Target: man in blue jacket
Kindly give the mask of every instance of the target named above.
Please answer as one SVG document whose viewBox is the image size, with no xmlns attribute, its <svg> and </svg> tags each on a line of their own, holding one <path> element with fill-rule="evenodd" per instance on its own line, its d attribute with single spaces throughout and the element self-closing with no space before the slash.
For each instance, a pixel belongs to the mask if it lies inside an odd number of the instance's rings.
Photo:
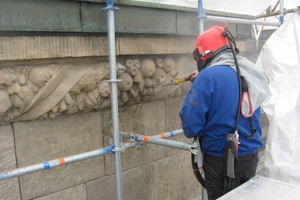
<svg viewBox="0 0 300 200">
<path fill-rule="evenodd" d="M 227 142 L 226 135 L 234 133 L 238 110 L 240 110 L 241 117 L 238 122 L 238 127 L 239 141 L 237 154 L 239 166 L 239 178 L 238 183 L 240 184 L 245 182 L 255 175 L 258 159 L 258 149 L 264 145 L 261 139 L 262 130 L 260 123 L 260 117 L 261 111 L 260 106 L 269 93 L 268 86 L 268 81 L 263 72 L 257 66 L 241 56 L 236 56 L 237 62 L 239 66 L 241 76 L 246 83 L 247 89 L 240 95 L 238 74 L 236 68 L 232 48 L 229 40 L 225 35 L 227 32 L 227 27 L 217 25 L 211 28 L 200 35 L 197 40 L 194 56 L 198 64 L 198 72 L 191 75 L 194 79 L 191 88 L 184 101 L 180 115 L 185 136 L 189 138 L 198 137 L 200 141 L 200 145 L 204 156 L 203 165 L 205 176 L 205 185 L 209 200 L 218 198 L 228 191 L 224 190 L 225 165 L 228 165 L 224 161 L 225 146 Z M 233 44 L 234 39 L 231 37 Z"/>
</svg>

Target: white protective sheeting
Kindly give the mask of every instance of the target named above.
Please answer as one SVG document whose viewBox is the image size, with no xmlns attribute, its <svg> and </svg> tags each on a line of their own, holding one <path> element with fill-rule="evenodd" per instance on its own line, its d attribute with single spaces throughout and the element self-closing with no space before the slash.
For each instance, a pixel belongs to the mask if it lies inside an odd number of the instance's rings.
<svg viewBox="0 0 300 200">
<path fill-rule="evenodd" d="M 264 101 L 263 108 L 269 119 L 269 128 L 266 146 L 266 159 L 265 157 L 266 172 L 268 177 L 291 184 L 300 185 L 300 14 L 294 13 L 292 17 L 277 29 L 271 36 L 265 44 L 258 58 L 257 63 L 263 70 L 269 78 L 271 95 Z"/>
<path fill-rule="evenodd" d="M 281 182 L 268 178 L 260 176 L 256 176 L 251 179 L 245 183 L 226 194 L 218 199 L 219 200 L 299 200 L 300 194 L 300 187 L 289 184 L 288 184 Z"/>
</svg>

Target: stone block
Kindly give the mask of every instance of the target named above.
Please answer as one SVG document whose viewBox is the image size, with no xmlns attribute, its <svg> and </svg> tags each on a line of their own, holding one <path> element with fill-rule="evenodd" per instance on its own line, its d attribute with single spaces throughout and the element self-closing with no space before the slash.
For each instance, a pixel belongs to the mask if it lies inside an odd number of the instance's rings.
<svg viewBox="0 0 300 200">
<path fill-rule="evenodd" d="M 54 193 L 49 195 L 34 199 L 35 200 L 56 200 L 60 199 L 63 200 L 87 200 L 87 196 L 86 187 L 83 183 L 82 185 L 74 186 L 76 187 L 69 188 L 65 190 Z"/>
<path fill-rule="evenodd" d="M 236 24 L 237 33 L 236 37 L 243 38 L 250 38 L 251 36 L 251 26 L 247 24 Z"/>
<path fill-rule="evenodd" d="M 119 125 L 121 131 L 138 133 L 139 134 L 153 136 L 165 132 L 165 101 L 153 101 L 155 102 L 143 103 L 119 108 Z M 166 147 L 156 145 L 152 144 L 143 144 L 140 148 L 136 149 L 128 149 L 122 154 L 122 170 L 128 169 L 147 163 L 160 159 L 166 156 Z M 112 126 L 111 114 L 110 110 L 106 110 L 103 114 L 103 125 L 105 136 L 105 145 L 108 145 L 108 139 L 112 136 L 111 132 Z M 114 157 L 110 155 L 105 155 L 106 174 L 112 174 L 114 171 Z M 124 142 L 129 142 L 129 139 L 124 139 Z"/>
<path fill-rule="evenodd" d="M 176 14 L 177 20 L 176 19 L 177 27 L 177 34 L 182 35 L 192 35 L 197 36 L 199 33 L 199 19 L 195 16 L 197 16 L 197 14 L 193 12 L 189 12 L 177 11 L 177 16 Z"/>
<path fill-rule="evenodd" d="M 166 126 L 168 131 L 179 129 L 181 129 L 181 122 L 180 118 L 179 113 L 182 107 L 182 103 L 184 99 L 184 95 L 183 97 L 180 97 L 166 100 Z"/>
<path fill-rule="evenodd" d="M 80 14 L 80 3 L 76 2 L 68 1 L 40 1 L 29 0 L 25 1 L 20 0 L 10 1 L 4 0 L 6 1 L 1 1 L 0 12 L 0 18 L 5 19 L 0 21 L 0 30 L 3 31 L 62 31 L 78 32 L 81 31 Z M 14 15 L 10 10 L 14 10 L 17 15 Z"/>
<path fill-rule="evenodd" d="M 107 56 L 107 37 L 95 36 L 84 37 L 82 36 L 57 36 L 51 35 L 53 36 L 0 36 L 0 51 L 4 53 L 0 53 L 0 60 L 28 60 L 29 58 L 31 65 L 33 59 L 59 58 L 70 57 L 81 57 L 80 59 L 82 62 L 82 57 L 95 56 Z M 5 66 L 8 63 L 0 63 Z M 58 63 L 58 60 L 53 61 Z M 39 60 L 34 62 L 40 62 Z"/>
<path fill-rule="evenodd" d="M 50 120 L 39 120 L 24 122 L 15 122 L 13 125 L 15 133 L 15 138 L 18 166 L 21 167 L 73 155 L 97 149 L 103 148 L 102 138 L 101 117 L 100 113 L 85 113 L 67 116 L 63 116 Z M 24 200 L 46 195 L 67 188 L 104 176 L 104 157 L 98 157 L 70 164 L 56 168 L 38 172 L 20 177 L 20 183 L 22 198 Z"/>
<path fill-rule="evenodd" d="M 122 12 L 115 12 L 116 23 L 115 28 L 116 26 L 116 32 L 127 33 L 149 33 L 154 34 L 152 33 L 161 34 L 176 34 L 176 11 L 172 10 L 163 10 L 159 9 L 142 7 L 121 6 L 119 7 Z"/>
<path fill-rule="evenodd" d="M 117 55 L 142 55 L 157 54 L 155 55 L 162 54 L 181 54 L 192 53 L 194 46 L 195 39 L 187 36 L 178 38 L 179 37 L 161 37 L 163 38 L 152 36 L 139 36 L 133 37 L 117 37 L 116 39 L 117 47 L 116 52 L 117 50 Z"/>
<path fill-rule="evenodd" d="M 153 188 L 152 165 L 149 164 L 126 171 L 122 173 L 123 191 L 123 196 L 124 200 L 138 200 L 142 199 L 145 200 L 153 200 Z M 115 177 L 116 176 L 112 175 L 87 183 L 87 189 L 89 200 L 117 200 L 116 192 L 116 188 Z"/>
<path fill-rule="evenodd" d="M 201 192 L 201 187 L 194 176 L 191 166 L 190 153 L 186 152 L 183 152 L 167 158 L 158 161 L 153 163 L 153 167 L 154 197 L 153 199 L 162 200 L 184 200 L 195 199 L 200 196 Z"/>
<path fill-rule="evenodd" d="M 15 155 L 13 130 L 10 124 L 4 126 L 0 126 L 0 172 L 2 172 L 8 170 L 15 169 L 16 167 L 16 159 Z M 18 178 L 12 178 L 6 180 L 0 181 L 0 200 L 20 200 L 19 186 L 18 182 Z"/>
</svg>

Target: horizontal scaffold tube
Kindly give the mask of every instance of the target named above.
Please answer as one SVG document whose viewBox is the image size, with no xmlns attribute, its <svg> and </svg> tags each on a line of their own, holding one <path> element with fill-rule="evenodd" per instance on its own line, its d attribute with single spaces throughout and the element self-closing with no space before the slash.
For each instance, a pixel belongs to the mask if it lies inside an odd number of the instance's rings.
<svg viewBox="0 0 300 200">
<path fill-rule="evenodd" d="M 113 153 L 114 145 L 110 145 L 109 147 L 104 148 L 87 152 L 62 158 L 57 159 L 37 164 L 6 171 L 0 173 L 0 181 L 2 180 L 11 178 L 31 173 L 57 167 L 62 165 L 71 163 L 91 158 L 106 154 Z"/>
<path fill-rule="evenodd" d="M 256 19 L 261 18 L 269 17 L 274 16 L 276 16 L 280 14 L 280 11 L 273 11 L 275 12 L 271 12 L 266 14 L 262 14 L 255 16 Z M 300 11 L 300 7 L 295 8 L 286 10 L 283 11 L 284 14 L 292 13 Z"/>
<path fill-rule="evenodd" d="M 207 21 L 208 20 L 215 21 L 223 21 L 237 23 L 246 24 L 255 25 L 259 25 L 276 26 L 280 26 L 281 23 L 279 22 L 271 22 L 260 20 L 241 19 L 239 18 L 222 17 L 219 16 L 206 16 Z"/>
<path fill-rule="evenodd" d="M 190 151 L 194 148 L 194 144 L 190 144 L 182 142 L 170 140 L 163 139 L 165 138 L 172 137 L 183 133 L 182 129 L 178 129 L 178 130 L 168 132 L 157 135 L 151 136 L 147 136 L 134 133 L 129 134 L 129 133 L 124 132 L 120 132 L 121 135 L 124 136 L 132 138 L 134 141 L 138 141 L 146 143 L 150 143 L 159 145 L 164 146 L 180 149 Z"/>
<path fill-rule="evenodd" d="M 151 136 L 149 137 L 158 138 L 167 138 L 182 134 L 183 134 L 183 130 L 182 129 L 179 129 L 175 130 L 163 133 L 157 135 Z M 124 137 L 131 138 L 129 137 L 140 136 L 144 136 L 136 133 L 132 133 L 124 132 L 120 131 L 120 135 Z"/>
</svg>

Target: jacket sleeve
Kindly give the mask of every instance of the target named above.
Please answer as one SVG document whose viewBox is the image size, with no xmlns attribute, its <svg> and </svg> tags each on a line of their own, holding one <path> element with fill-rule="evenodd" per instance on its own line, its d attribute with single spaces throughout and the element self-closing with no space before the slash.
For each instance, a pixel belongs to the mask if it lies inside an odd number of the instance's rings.
<svg viewBox="0 0 300 200">
<path fill-rule="evenodd" d="M 210 82 L 208 76 L 201 72 L 197 77 L 193 83 L 190 90 L 184 100 L 182 108 L 180 112 L 180 116 L 182 124 L 182 128 L 186 137 L 191 138 L 197 136 L 201 136 L 200 134 L 203 129 L 205 129 L 206 121 L 208 114 L 211 102 L 212 95 L 213 93 L 211 81 Z"/>
</svg>

